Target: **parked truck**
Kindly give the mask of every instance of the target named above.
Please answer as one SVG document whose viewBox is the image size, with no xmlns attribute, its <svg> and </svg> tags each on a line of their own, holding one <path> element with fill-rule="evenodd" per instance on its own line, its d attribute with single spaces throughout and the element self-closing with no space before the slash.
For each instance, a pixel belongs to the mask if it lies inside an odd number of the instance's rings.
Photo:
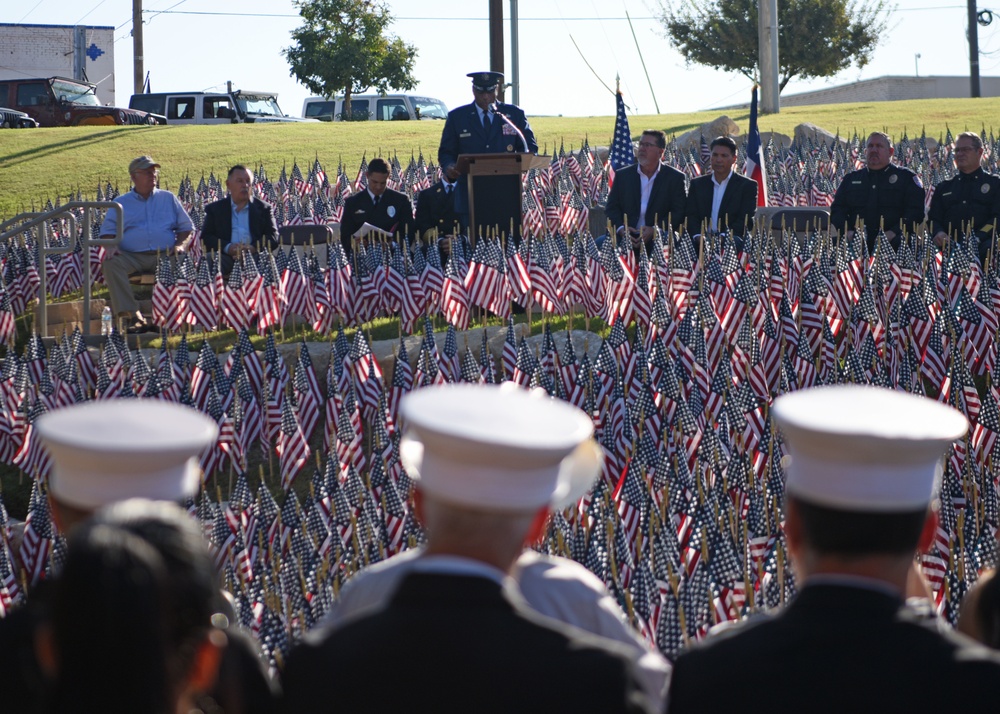
<svg viewBox="0 0 1000 714">
<path fill-rule="evenodd" d="M 95 125 L 139 125 L 166 124 L 166 119 L 161 115 L 143 111 L 102 105 L 96 95 L 96 85 L 61 77 L 14 79 L 0 80 L 0 105 L 25 112 L 43 127 Z"/>
<path fill-rule="evenodd" d="M 316 122 L 317 120 L 286 116 L 277 103 L 277 94 L 272 92 L 247 90 L 234 90 L 230 87 L 226 92 L 209 92 L 197 91 L 133 94 L 130 100 L 130 108 L 164 115 L 168 124 L 272 123 L 277 122 Z"/>
</svg>

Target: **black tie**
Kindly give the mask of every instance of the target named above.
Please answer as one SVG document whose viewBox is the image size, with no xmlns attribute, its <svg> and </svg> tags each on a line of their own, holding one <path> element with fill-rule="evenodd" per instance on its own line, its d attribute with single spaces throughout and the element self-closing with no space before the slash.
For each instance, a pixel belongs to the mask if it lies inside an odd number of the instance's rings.
<svg viewBox="0 0 1000 714">
<path fill-rule="evenodd" d="M 483 125 L 486 132 L 488 134 L 490 130 L 491 126 L 490 114 L 489 111 L 483 111 Z"/>
<path fill-rule="evenodd" d="M 446 195 L 450 196 L 450 195 L 452 191 L 452 186 L 450 185 L 445 185 Z"/>
<path fill-rule="evenodd" d="M 378 203 L 379 203 L 380 195 L 375 195 L 373 199 L 373 207 L 377 207 Z"/>
</svg>

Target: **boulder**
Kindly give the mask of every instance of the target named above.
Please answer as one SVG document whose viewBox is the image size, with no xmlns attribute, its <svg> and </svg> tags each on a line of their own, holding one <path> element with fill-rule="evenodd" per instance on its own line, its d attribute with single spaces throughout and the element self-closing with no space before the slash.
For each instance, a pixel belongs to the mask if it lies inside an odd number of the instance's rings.
<svg viewBox="0 0 1000 714">
<path fill-rule="evenodd" d="M 729 136 L 735 139 L 740 136 L 740 129 L 733 120 L 726 115 L 722 115 L 714 120 L 681 135 L 676 138 L 678 148 L 684 149 L 700 146 L 701 137 L 705 138 L 706 142 L 710 142 L 718 136 Z M 737 139 L 737 144 L 741 143 Z"/>
<path fill-rule="evenodd" d="M 831 146 L 839 139 L 836 135 L 814 124 L 808 123 L 804 123 L 796 126 L 794 132 L 794 136 L 796 144 L 805 142 L 810 138 L 816 145 L 820 145 L 825 142 L 827 146 Z M 840 137 L 839 142 L 846 146 L 847 142 L 846 138 Z"/>
<path fill-rule="evenodd" d="M 761 132 L 761 140 L 762 146 L 767 146 L 769 141 L 773 142 L 775 148 L 788 149 L 792 143 L 792 139 L 790 136 L 777 132 Z"/>
</svg>

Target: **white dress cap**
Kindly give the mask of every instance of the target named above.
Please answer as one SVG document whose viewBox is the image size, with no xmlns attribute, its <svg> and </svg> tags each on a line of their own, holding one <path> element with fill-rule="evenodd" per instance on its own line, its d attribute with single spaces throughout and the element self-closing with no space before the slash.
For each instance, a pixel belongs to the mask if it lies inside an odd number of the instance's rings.
<svg viewBox="0 0 1000 714">
<path fill-rule="evenodd" d="M 855 386 L 836 386 L 803 390 L 779 397 L 774 404 L 773 415 L 786 441 L 791 459 L 786 472 L 788 492 L 804 501 L 841 510 L 875 512 L 916 511 L 926 507 L 933 499 L 940 472 L 940 463 L 949 445 L 967 432 L 969 426 L 965 417 L 955 409 L 926 398 L 883 388 Z"/>
<path fill-rule="evenodd" d="M 89 402 L 59 409 L 42 415 L 34 427 L 53 458 L 49 489 L 57 499 L 69 505 L 84 509 L 94 509 L 129 498 L 145 498 L 155 500 L 180 501 L 197 493 L 200 477 L 197 457 L 217 438 L 218 427 L 212 419 L 190 407 L 151 399 L 118 399 Z"/>
<path fill-rule="evenodd" d="M 400 456 L 409 476 L 419 480 L 422 490 L 446 502 L 492 511 L 526 511 L 549 505 L 558 510 L 578 500 L 590 489 L 600 471 L 604 453 L 592 438 L 593 423 L 581 410 L 565 402 L 531 393 L 512 384 L 503 386 L 455 385 L 422 388 L 407 395 L 400 404 L 406 430 L 400 443 Z"/>
</svg>

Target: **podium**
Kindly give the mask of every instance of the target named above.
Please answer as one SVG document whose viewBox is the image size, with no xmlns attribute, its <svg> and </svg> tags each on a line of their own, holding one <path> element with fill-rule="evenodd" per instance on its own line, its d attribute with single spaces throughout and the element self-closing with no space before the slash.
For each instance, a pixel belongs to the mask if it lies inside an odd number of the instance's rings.
<svg viewBox="0 0 1000 714">
<path fill-rule="evenodd" d="M 484 153 L 480 154 L 463 154 L 458 157 L 456 166 L 459 172 L 466 175 L 469 201 L 469 237 L 473 247 L 477 236 L 490 230 L 497 229 L 502 233 L 510 233 L 513 220 L 513 231 L 510 235 L 517 245 L 520 241 L 522 198 L 521 174 L 533 168 L 542 168 L 548 166 L 551 157 L 520 153 Z"/>
</svg>

